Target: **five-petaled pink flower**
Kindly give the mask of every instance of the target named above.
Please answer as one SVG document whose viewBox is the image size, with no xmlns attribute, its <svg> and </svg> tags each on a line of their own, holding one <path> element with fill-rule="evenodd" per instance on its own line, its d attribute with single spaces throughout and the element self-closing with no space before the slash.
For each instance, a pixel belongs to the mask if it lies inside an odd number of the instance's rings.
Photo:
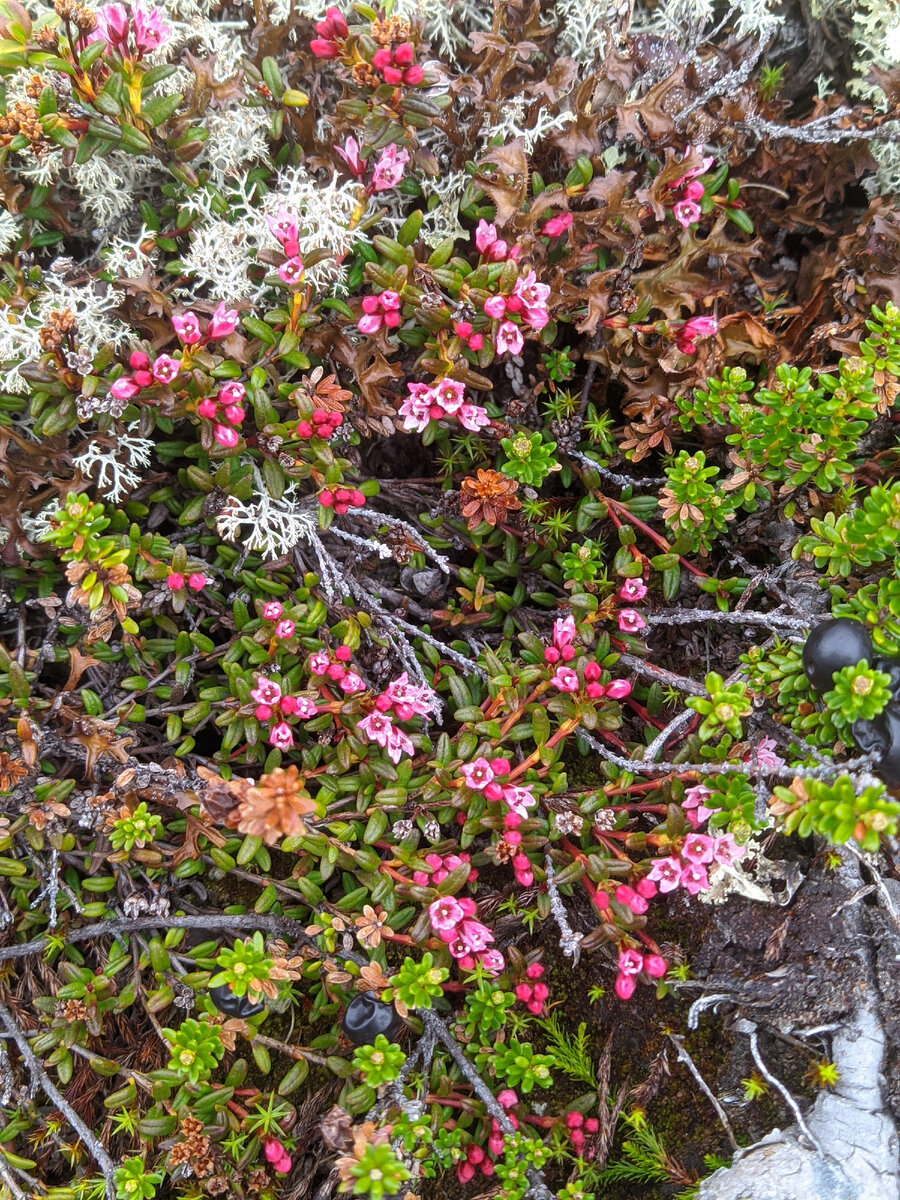
<svg viewBox="0 0 900 1200">
<path fill-rule="evenodd" d="M 681 850 L 682 857 L 694 863 L 710 863 L 713 859 L 713 853 L 715 846 L 715 839 L 699 833 L 690 833 L 685 838 Z"/>
<path fill-rule="evenodd" d="M 470 763 L 464 764 L 460 769 L 467 785 L 474 790 L 482 790 L 494 780 L 494 773 L 487 759 L 480 757 Z"/>
<path fill-rule="evenodd" d="M 274 726 L 270 732 L 269 740 L 272 745 L 278 749 L 285 750 L 293 746 L 294 742 L 293 733 L 290 726 L 284 722 L 280 722 Z"/>
<path fill-rule="evenodd" d="M 663 858 L 658 858 L 653 861 L 650 871 L 646 877 L 650 881 L 658 883 L 660 892 L 666 893 L 675 890 L 681 882 L 682 869 L 682 863 L 677 857 L 672 856 Z"/>
<path fill-rule="evenodd" d="M 634 633 L 646 627 L 646 623 L 639 613 L 632 609 L 629 608 L 620 610 L 618 617 L 618 626 L 621 631 L 630 633 Z"/>
<path fill-rule="evenodd" d="M 464 910 L 453 896 L 439 897 L 428 907 L 429 918 L 433 928 L 439 933 L 443 931 L 448 932 L 456 929 L 465 916 Z"/>
<path fill-rule="evenodd" d="M 281 699 L 282 693 L 281 687 L 276 681 L 271 680 L 264 676 L 260 676 L 257 680 L 257 686 L 250 693 L 251 698 L 261 704 L 270 705 L 276 704 Z"/>
<path fill-rule="evenodd" d="M 177 314 L 172 317 L 172 324 L 175 332 L 182 344 L 191 345 L 197 344 L 201 339 L 201 332 L 198 319 L 195 313 L 189 311 L 182 314 Z"/>
<path fill-rule="evenodd" d="M 508 352 L 514 355 L 520 354 L 524 346 L 524 342 L 520 328 L 511 321 L 504 321 L 499 325 L 495 337 L 495 348 L 498 355 Z"/>
<path fill-rule="evenodd" d="M 550 682 L 561 691 L 573 693 L 579 691 L 580 683 L 577 673 L 571 668 L 564 666 L 559 666 L 556 671 Z"/>
<path fill-rule="evenodd" d="M 647 593 L 647 587 L 639 577 L 625 580 L 618 590 L 617 595 L 620 599 L 634 602 L 639 601 L 645 597 Z"/>
<path fill-rule="evenodd" d="M 385 191 L 395 187 L 402 180 L 405 166 L 409 161 L 409 153 L 404 149 L 399 149 L 397 145 L 392 143 L 383 149 L 373 169 L 372 182 L 372 187 L 375 192 Z"/>
</svg>

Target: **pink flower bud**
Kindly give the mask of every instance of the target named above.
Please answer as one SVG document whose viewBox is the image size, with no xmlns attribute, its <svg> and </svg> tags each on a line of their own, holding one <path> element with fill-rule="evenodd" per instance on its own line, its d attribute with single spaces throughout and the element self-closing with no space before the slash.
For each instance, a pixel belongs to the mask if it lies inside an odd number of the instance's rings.
<svg viewBox="0 0 900 1200">
<path fill-rule="evenodd" d="M 619 679 L 611 682 L 606 688 L 606 693 L 609 698 L 617 700 L 626 698 L 631 692 L 631 684 L 625 680 Z"/>
<path fill-rule="evenodd" d="M 491 782 L 486 785 L 483 790 L 486 798 L 491 801 L 498 801 L 502 799 L 503 795 L 503 790 L 501 786 L 495 782 Z"/>
<path fill-rule="evenodd" d="M 381 71 L 385 82 L 392 86 L 396 86 L 403 82 L 403 73 L 400 69 L 393 66 L 387 66 Z"/>
<path fill-rule="evenodd" d="M 454 333 L 459 337 L 463 339 L 469 338 L 473 331 L 473 327 L 469 321 L 459 321 L 454 324 Z"/>
<path fill-rule="evenodd" d="M 262 614 L 265 620 L 276 621 L 281 617 L 283 610 L 281 603 L 276 601 L 272 601 L 264 603 Z"/>
<path fill-rule="evenodd" d="M 644 970 L 653 978 L 662 978 L 666 973 L 668 968 L 665 960 L 659 955 L 652 954 L 644 957 Z"/>
<path fill-rule="evenodd" d="M 515 995 L 518 1000 L 524 1003 L 530 1001 L 533 995 L 532 988 L 528 983 L 521 983 L 515 987 Z"/>
<path fill-rule="evenodd" d="M 283 696 L 281 700 L 281 708 L 285 714 L 292 715 L 296 712 L 299 706 L 298 698 L 291 696 Z"/>
<path fill-rule="evenodd" d="M 380 314 L 366 314 L 361 317 L 357 323 L 357 327 L 360 332 L 366 335 L 374 335 L 381 327 L 384 322 L 384 317 Z"/>
<path fill-rule="evenodd" d="M 197 408 L 197 414 L 202 417 L 208 419 L 213 419 L 217 416 L 218 408 L 216 401 L 211 398 L 205 398 L 198 403 Z"/>
<path fill-rule="evenodd" d="M 516 1106 L 519 1102 L 517 1094 L 513 1089 L 505 1089 L 498 1094 L 497 1099 L 498 1103 L 505 1109 L 510 1109 Z"/>
<path fill-rule="evenodd" d="M 655 882 L 647 878 L 643 878 L 636 884 L 636 890 L 639 895 L 646 899 L 653 898 L 657 893 L 657 886 Z"/>
<path fill-rule="evenodd" d="M 192 573 L 188 579 L 188 586 L 192 591 L 199 592 L 203 590 L 207 582 L 205 575 L 198 573 Z"/>
<path fill-rule="evenodd" d="M 135 370 L 148 368 L 150 364 L 149 356 L 144 351 L 133 351 L 129 357 L 129 365 Z"/>
<path fill-rule="evenodd" d="M 232 428 L 217 423 L 214 429 L 214 436 L 216 441 L 225 448 L 231 449 L 238 445 L 240 439 L 238 433 Z"/>
<path fill-rule="evenodd" d="M 236 309 L 227 310 L 224 302 L 220 302 L 213 314 L 207 326 L 206 335 L 208 340 L 217 340 L 227 337 L 236 329 L 238 322 L 238 314 Z"/>
<path fill-rule="evenodd" d="M 244 421 L 246 414 L 242 406 L 235 404 L 225 406 L 224 414 L 228 421 L 235 425 L 239 425 Z"/>
<path fill-rule="evenodd" d="M 397 46 L 393 52 L 393 60 L 396 65 L 403 67 L 410 66 L 415 60 L 415 54 L 412 44 L 405 42 Z"/>
<path fill-rule="evenodd" d="M 580 1128 L 584 1122 L 584 1118 L 581 1113 L 574 1111 L 569 1111 L 564 1118 L 566 1127 L 570 1129 Z"/>
<path fill-rule="evenodd" d="M 258 705 L 255 710 L 254 713 L 255 718 L 260 721 L 265 721 L 270 719 L 272 715 L 272 710 L 270 706 L 266 705 Z"/>
<path fill-rule="evenodd" d="M 476 333 L 467 339 L 467 345 L 469 349 L 475 352 L 479 351 L 483 348 L 484 340 L 482 333 Z"/>
<path fill-rule="evenodd" d="M 145 369 L 140 369 L 135 371 L 132 377 L 133 382 L 142 389 L 153 385 L 154 378 L 151 372 Z"/>
<path fill-rule="evenodd" d="M 172 572 L 167 576 L 166 581 L 168 587 L 173 591 L 184 589 L 185 581 L 183 575 L 177 572 Z"/>
<path fill-rule="evenodd" d="M 129 400 L 141 390 L 140 385 L 130 377 L 126 376 L 122 376 L 111 384 L 109 391 L 112 396 L 120 400 Z"/>
<path fill-rule="evenodd" d="M 621 1000 L 627 1000 L 631 998 L 635 990 L 636 984 L 634 976 L 618 974 L 615 983 L 615 991 Z"/>
<path fill-rule="evenodd" d="M 309 46 L 315 56 L 325 59 L 332 59 L 338 57 L 340 51 L 336 44 L 330 40 L 321 38 L 311 39 Z"/>
<path fill-rule="evenodd" d="M 507 305 L 504 296 L 492 296 L 487 299 L 484 304 L 484 312 L 493 319 L 500 319 L 505 315 Z"/>
<path fill-rule="evenodd" d="M 424 75 L 424 70 L 421 65 L 415 64 L 404 71 L 402 77 L 402 81 L 409 86 L 415 86 L 422 82 Z"/>
<path fill-rule="evenodd" d="M 508 774 L 511 768 L 509 760 L 504 757 L 499 757 L 491 760 L 489 765 L 495 775 L 503 775 Z"/>
</svg>

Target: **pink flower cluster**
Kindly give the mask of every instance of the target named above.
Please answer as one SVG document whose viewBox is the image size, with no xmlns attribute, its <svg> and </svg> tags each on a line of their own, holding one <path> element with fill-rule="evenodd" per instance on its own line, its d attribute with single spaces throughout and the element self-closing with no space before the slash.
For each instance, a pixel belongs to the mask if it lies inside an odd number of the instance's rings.
<svg viewBox="0 0 900 1200">
<path fill-rule="evenodd" d="M 263 1144 L 265 1158 L 277 1174 L 286 1174 L 290 1172 L 292 1165 L 292 1161 L 283 1144 L 277 1138 L 266 1137 Z"/>
<path fill-rule="evenodd" d="M 696 353 L 696 347 L 695 343 L 698 338 L 714 337 L 718 330 L 718 320 L 713 316 L 697 316 L 685 321 L 676 334 L 676 346 L 681 353 L 691 355 Z"/>
<path fill-rule="evenodd" d="M 233 380 L 223 385 L 214 396 L 205 398 L 197 404 L 197 415 L 214 422 L 214 436 L 216 441 L 225 448 L 232 449 L 238 445 L 240 438 L 238 429 L 247 415 L 242 403 L 246 390 L 243 383 Z"/>
<path fill-rule="evenodd" d="M 296 426 L 296 435 L 300 438 L 306 440 L 316 437 L 328 440 L 343 423 L 343 415 L 339 412 L 328 412 L 316 408 L 310 415 L 310 419 L 301 419 Z"/>
<path fill-rule="evenodd" d="M 543 966 L 539 963 L 531 963 L 526 969 L 526 980 L 535 982 L 522 982 L 515 987 L 515 996 L 521 1002 L 525 1003 L 531 1014 L 538 1015 L 543 1012 L 545 1002 L 549 996 L 549 988 L 545 983 L 539 982 L 544 972 Z"/>
<path fill-rule="evenodd" d="M 414 871 L 412 876 L 414 883 L 423 886 L 437 886 L 457 867 L 471 862 L 471 857 L 468 853 L 439 855 L 435 853 L 431 853 L 425 856 L 425 861 L 432 869 L 430 874 L 422 871 Z M 474 882 L 478 876 L 478 871 L 471 867 L 468 878 L 469 882 Z"/>
<path fill-rule="evenodd" d="M 666 893 L 676 890 L 679 886 L 692 895 L 709 889 L 708 866 L 714 863 L 729 866 L 746 854 L 746 848 L 738 845 L 730 834 L 711 836 L 693 832 L 685 836 L 678 856 L 673 855 L 655 859 L 646 879 L 658 883 L 660 892 Z M 697 809 L 698 815 L 704 811 L 712 813 L 699 805 Z"/>
<path fill-rule="evenodd" d="M 402 403 L 398 413 L 404 418 L 403 428 L 409 431 L 422 432 L 432 419 L 437 420 L 448 417 L 455 417 L 464 428 L 475 433 L 492 423 L 484 408 L 466 401 L 464 384 L 450 378 L 443 378 L 430 387 L 420 383 L 407 383 L 410 394 Z"/>
<path fill-rule="evenodd" d="M 409 152 L 392 143 L 383 149 L 373 168 L 372 179 L 366 190 L 368 194 L 380 192 L 396 187 L 403 177 L 404 168 L 409 161 Z M 368 161 L 362 158 L 359 144 L 355 138 L 348 136 L 343 148 L 335 147 L 336 153 L 343 158 L 353 176 L 361 180 L 365 175 Z"/>
<path fill-rule="evenodd" d="M 547 304 L 550 292 L 549 286 L 538 282 L 535 272 L 532 270 L 517 279 L 511 294 L 490 296 L 484 303 L 484 313 L 497 323 L 494 334 L 494 345 L 498 355 L 508 351 L 513 354 L 519 354 L 525 345 L 520 322 L 538 332 L 547 325 L 550 319 Z"/>
<path fill-rule="evenodd" d="M 514 1090 L 506 1089 L 497 1094 L 497 1101 L 506 1112 L 506 1116 L 514 1129 L 519 1129 L 519 1122 L 514 1113 L 510 1110 L 518 1104 L 518 1097 Z M 491 1132 L 488 1139 L 488 1147 L 492 1154 L 498 1155 L 503 1153 L 505 1145 L 505 1136 L 497 1119 L 491 1117 Z"/>
<path fill-rule="evenodd" d="M 465 342 L 468 348 L 474 352 L 480 351 L 483 348 L 484 342 L 483 334 L 474 332 L 474 328 L 471 322 L 463 320 L 454 322 L 453 328 L 455 335 Z"/>
<path fill-rule="evenodd" d="M 299 245 L 300 229 L 298 217 L 283 206 L 279 206 L 275 217 L 266 216 L 266 221 L 272 234 L 281 246 L 287 260 L 278 267 L 278 275 L 285 284 L 292 285 L 299 283 L 304 271 L 304 265 L 299 256 Z"/>
<path fill-rule="evenodd" d="M 338 57 L 341 52 L 340 42 L 348 36 L 349 30 L 346 20 L 340 10 L 335 7 L 328 7 L 325 18 L 315 23 L 315 29 L 319 37 L 311 40 L 309 46 L 315 56 L 325 59 L 332 59 Z"/>
<path fill-rule="evenodd" d="M 495 940 L 491 930 L 475 918 L 477 907 L 475 901 L 467 897 L 445 896 L 437 899 L 427 908 L 432 927 L 439 938 L 447 944 L 451 954 L 458 962 L 461 969 L 472 970 L 478 961 L 486 970 L 494 972 L 501 970 L 504 964 L 503 955 L 488 946 Z"/>
<path fill-rule="evenodd" d="M 599 1120 L 595 1118 L 584 1118 L 583 1114 L 576 1111 L 569 1111 L 565 1117 L 565 1125 L 569 1132 L 574 1150 L 578 1155 L 582 1154 L 587 1134 L 593 1134 L 599 1131 Z"/>
<path fill-rule="evenodd" d="M 175 379 L 181 368 L 181 362 L 165 354 L 160 355 L 151 363 L 149 356 L 142 351 L 133 351 L 129 357 L 129 364 L 132 369 L 132 374 L 122 376 L 111 384 L 109 393 L 117 399 L 125 401 L 129 400 L 145 389 L 157 383 L 169 384 Z"/>
<path fill-rule="evenodd" d="M 295 624 L 291 619 L 283 617 L 283 606 L 278 601 L 270 601 L 263 604 L 263 619 L 275 623 L 274 633 L 277 638 L 285 640 L 292 638 L 295 632 Z"/>
<path fill-rule="evenodd" d="M 393 48 L 380 47 L 373 56 L 371 62 L 374 69 L 379 72 L 386 83 L 392 86 L 406 85 L 415 86 L 423 82 L 424 70 L 415 60 L 415 50 L 409 42 L 404 42 Z"/>
<path fill-rule="evenodd" d="M 497 757 L 489 761 L 482 756 L 464 765 L 460 769 L 466 785 L 472 790 L 483 791 L 486 798 L 491 801 L 504 801 L 512 812 L 522 819 L 527 818 L 527 809 L 538 803 L 532 792 L 532 785 L 515 785 L 508 781 L 504 784 L 502 780 L 509 775 L 511 768 L 509 759 Z"/>
<path fill-rule="evenodd" d="M 334 489 L 324 489 L 318 495 L 319 503 L 326 508 L 333 508 L 337 515 L 342 515 L 348 512 L 350 507 L 363 507 L 366 501 L 365 495 L 357 489 L 338 488 Z"/>
<path fill-rule="evenodd" d="M 491 1177 L 495 1172 L 495 1164 L 482 1147 L 471 1141 L 465 1148 L 466 1158 L 457 1164 L 456 1170 L 458 1179 L 461 1184 L 466 1184 L 472 1180 L 479 1169 L 484 1176 Z M 510 1110 L 520 1102 L 514 1089 L 504 1089 L 497 1096 L 497 1101 L 506 1112 L 506 1116 L 514 1129 L 518 1129 L 519 1123 L 514 1113 Z M 488 1141 L 488 1149 L 491 1154 L 498 1155 L 504 1153 L 505 1137 L 498 1120 L 492 1116 Z"/>
<path fill-rule="evenodd" d="M 685 228 L 699 220 L 702 214 L 698 201 L 703 197 L 705 189 L 696 177 L 707 171 L 714 162 L 714 156 L 705 156 L 699 166 L 690 169 L 670 187 L 674 195 L 673 214 L 678 222 Z M 686 159 L 690 154 L 693 147 L 687 146 L 685 154 Z"/>
<path fill-rule="evenodd" d="M 259 722 L 267 721 L 274 718 L 276 723 L 270 728 L 269 743 L 281 750 L 288 749 L 294 745 L 293 730 L 284 718 L 290 716 L 295 716 L 305 720 L 315 716 L 318 710 L 314 702 L 306 696 L 294 696 L 283 694 L 281 684 L 261 674 L 257 680 L 256 686 L 250 693 L 251 698 L 258 704 L 253 714 Z"/>
<path fill-rule="evenodd" d="M 326 687 L 333 683 L 338 684 L 345 693 L 354 694 L 365 690 L 365 683 L 357 673 L 349 670 L 346 665 L 352 658 L 352 651 L 347 645 L 340 645 L 335 649 L 333 657 L 326 651 L 321 651 L 311 654 L 309 662 L 309 669 L 314 678 L 313 682 L 321 688 Z"/>
<path fill-rule="evenodd" d="M 220 302 L 207 323 L 205 333 L 201 332 L 198 316 L 192 311 L 174 315 L 172 319 L 173 329 L 183 345 L 193 345 L 222 339 L 234 332 L 238 324 L 238 313 L 236 309 L 227 310 L 225 302 Z"/>
<path fill-rule="evenodd" d="M 403 672 L 398 678 L 390 683 L 383 693 L 376 698 L 374 711 L 358 723 L 357 727 L 367 738 L 381 746 L 396 765 L 403 753 L 414 754 L 415 747 L 408 735 L 394 725 L 393 720 L 409 720 L 416 716 L 428 717 L 434 714 L 437 697 L 427 685 L 416 685 L 409 682 L 407 672 Z"/>
<path fill-rule="evenodd" d="M 618 885 L 613 894 L 615 901 L 635 915 L 644 915 L 647 911 L 649 906 L 648 901 L 656 895 L 657 887 L 648 877 L 639 881 L 634 888 L 627 884 Z M 594 894 L 593 902 L 600 909 L 608 908 L 611 903 L 610 896 L 605 892 L 599 891 Z"/>
<path fill-rule="evenodd" d="M 127 6 L 120 3 L 110 3 L 97 10 L 97 26 L 87 39 L 88 42 L 105 41 L 109 50 L 114 51 L 125 57 L 141 58 L 159 48 L 171 36 L 171 28 L 165 24 L 162 10 L 157 8 L 147 9 L 137 2 Z"/>
<path fill-rule="evenodd" d="M 620 950 L 618 958 L 618 972 L 615 984 L 615 990 L 620 999 L 627 1000 L 634 994 L 638 976 L 643 973 L 651 979 L 658 979 L 664 976 L 668 968 L 666 961 L 659 954 L 644 954 L 636 949 L 630 948 Z"/>
<path fill-rule="evenodd" d="M 562 692 L 579 693 L 584 686 L 584 695 L 591 699 L 607 698 L 617 700 L 626 698 L 631 693 L 631 685 L 628 681 L 619 679 L 603 685 L 600 681 L 604 670 L 596 661 L 588 661 L 583 668 L 583 683 L 576 669 L 561 664 L 549 681 Z M 574 617 L 570 616 L 555 620 L 552 637 L 552 645 L 544 650 L 544 661 L 550 665 L 570 663 L 577 653 L 574 643 L 576 628 Z"/>
<path fill-rule="evenodd" d="M 376 334 L 381 328 L 396 329 L 402 322 L 400 295 L 392 290 L 386 290 L 377 295 L 370 295 L 363 298 L 362 303 L 363 315 L 356 324 L 361 333 L 368 335 Z"/>
<path fill-rule="evenodd" d="M 470 1142 L 465 1149 L 466 1158 L 456 1164 L 456 1171 L 459 1182 L 464 1185 L 470 1182 L 479 1170 L 486 1177 L 494 1176 L 495 1168 L 493 1160 L 489 1157 L 483 1148 L 474 1142 Z"/>
<path fill-rule="evenodd" d="M 191 573 L 187 579 L 179 572 L 171 572 L 166 578 L 166 583 L 171 591 L 179 591 L 187 587 L 194 592 L 198 592 L 202 591 L 208 582 L 205 575 L 198 573 Z"/>
</svg>

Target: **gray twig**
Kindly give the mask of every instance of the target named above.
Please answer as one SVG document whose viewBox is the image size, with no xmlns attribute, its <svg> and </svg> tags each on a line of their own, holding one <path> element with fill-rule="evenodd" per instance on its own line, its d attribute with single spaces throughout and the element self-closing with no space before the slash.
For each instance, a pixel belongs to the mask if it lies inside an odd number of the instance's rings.
<svg viewBox="0 0 900 1200">
<path fill-rule="evenodd" d="M 546 883 L 551 912 L 560 930 L 560 946 L 565 955 L 573 958 L 573 964 L 577 965 L 580 958 L 580 945 L 583 935 L 573 930 L 569 923 L 565 907 L 556 884 L 552 860 L 548 854 L 545 858 Z"/>
<path fill-rule="evenodd" d="M 791 1110 L 800 1129 L 809 1142 L 817 1151 L 820 1155 L 825 1156 L 824 1150 L 809 1128 L 797 1103 L 785 1085 L 769 1071 L 759 1052 L 757 1031 L 753 1029 L 749 1034 L 751 1053 L 758 1070 L 765 1080 L 780 1093 Z"/>
<path fill-rule="evenodd" d="M 817 620 L 792 617 L 782 613 L 734 612 L 722 612 L 718 610 L 694 609 L 682 609 L 650 614 L 645 617 L 646 623 L 652 626 L 656 625 L 687 624 L 709 622 L 743 625 L 755 625 L 805 634 Z"/>
<path fill-rule="evenodd" d="M 34 1084 L 42 1090 L 53 1105 L 61 1112 L 89 1150 L 104 1176 L 107 1200 L 116 1200 L 115 1165 L 106 1150 L 79 1115 L 53 1084 L 33 1050 L 26 1036 L 5 1006 L 0 1003 L 0 1018 L 7 1032 L 16 1044 L 29 1071 Z"/>
<path fill-rule="evenodd" d="M 686 1065 L 702 1090 L 713 1106 L 734 1150 L 738 1150 L 739 1146 L 727 1115 L 719 1100 L 706 1083 L 688 1052 L 684 1046 L 682 1037 L 669 1032 L 668 1037 L 677 1048 L 679 1060 Z"/>
</svg>

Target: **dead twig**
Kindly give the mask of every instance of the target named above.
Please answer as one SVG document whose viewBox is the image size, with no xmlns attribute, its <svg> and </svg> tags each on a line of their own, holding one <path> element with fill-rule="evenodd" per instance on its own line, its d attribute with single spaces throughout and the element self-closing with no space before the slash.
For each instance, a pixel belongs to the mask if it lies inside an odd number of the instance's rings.
<svg viewBox="0 0 900 1200">
<path fill-rule="evenodd" d="M 738 1150 L 739 1146 L 727 1115 L 719 1100 L 706 1083 L 689 1053 L 684 1047 L 682 1037 L 669 1032 L 668 1036 L 677 1049 L 679 1060 L 686 1065 L 696 1081 L 713 1106 L 734 1150 Z"/>
</svg>

